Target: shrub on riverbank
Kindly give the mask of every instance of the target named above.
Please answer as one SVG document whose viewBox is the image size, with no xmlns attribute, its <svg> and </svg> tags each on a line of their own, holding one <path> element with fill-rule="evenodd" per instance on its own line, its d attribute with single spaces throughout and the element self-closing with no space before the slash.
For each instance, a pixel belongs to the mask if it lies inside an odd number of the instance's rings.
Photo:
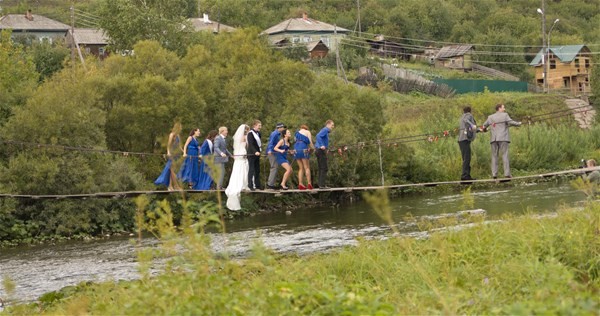
<svg viewBox="0 0 600 316">
<path fill-rule="evenodd" d="M 156 222 L 165 236 L 163 253 L 173 255 L 176 248 L 180 255 L 169 261 L 162 276 L 149 277 L 147 268 L 149 251 L 142 250 L 139 257 L 142 261 L 142 280 L 131 282 L 82 285 L 76 293 L 64 298 L 57 294 L 49 296 L 47 302 L 11 307 L 7 312 L 16 314 L 39 313 L 56 314 L 196 314 L 367 314 L 475 314 L 488 313 L 515 314 L 562 313 L 595 314 L 600 306 L 597 294 L 600 284 L 600 243 L 598 237 L 600 226 L 600 204 L 594 203 L 581 210 L 560 210 L 556 217 L 525 216 L 508 218 L 503 221 L 435 234 L 424 240 L 400 237 L 382 241 L 360 240 L 359 245 L 323 254 L 300 257 L 277 257 L 260 245 L 256 245 L 250 258 L 239 261 L 216 258 L 208 249 L 208 239 L 188 229 L 183 236 L 173 237 L 167 208 L 156 214 L 163 214 Z"/>
</svg>

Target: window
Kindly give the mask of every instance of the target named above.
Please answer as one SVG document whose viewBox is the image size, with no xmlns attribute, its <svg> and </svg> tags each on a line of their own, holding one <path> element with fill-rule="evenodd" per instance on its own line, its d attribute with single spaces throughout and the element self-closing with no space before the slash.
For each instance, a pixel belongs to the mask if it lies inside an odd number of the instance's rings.
<svg viewBox="0 0 600 316">
<path fill-rule="evenodd" d="M 311 41 L 312 40 L 311 37 L 307 36 L 304 36 L 303 41 L 303 42 L 307 43 Z"/>
<path fill-rule="evenodd" d="M 563 83 L 565 88 L 569 88 L 570 86 L 570 77 L 563 77 Z"/>
<path fill-rule="evenodd" d="M 577 57 L 575 60 L 575 68 L 579 68 L 580 66 L 579 60 Z"/>
<path fill-rule="evenodd" d="M 100 47 L 98 51 L 99 51 L 99 55 L 101 56 L 104 56 L 105 54 L 105 49 L 104 47 Z"/>
<path fill-rule="evenodd" d="M 589 58 L 585 58 L 584 61 L 585 64 L 585 68 L 590 68 L 590 62 Z"/>
<path fill-rule="evenodd" d="M 292 43 L 298 43 L 300 40 L 301 39 L 297 36 L 293 36 L 295 37 L 292 37 Z"/>
<path fill-rule="evenodd" d="M 550 60 L 550 69 L 556 69 L 556 61 L 557 60 L 554 59 Z"/>
</svg>

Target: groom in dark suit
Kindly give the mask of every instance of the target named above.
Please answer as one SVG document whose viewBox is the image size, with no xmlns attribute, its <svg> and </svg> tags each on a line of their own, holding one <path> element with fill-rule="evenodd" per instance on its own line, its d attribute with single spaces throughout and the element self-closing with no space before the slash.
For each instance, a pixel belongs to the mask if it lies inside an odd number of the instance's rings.
<svg viewBox="0 0 600 316">
<path fill-rule="evenodd" d="M 260 165 L 261 145 L 260 132 L 262 125 L 261 121 L 257 120 L 253 121 L 252 128 L 247 136 L 248 152 L 248 162 L 249 166 L 248 175 L 248 186 L 250 190 L 261 189 L 260 178 Z"/>
</svg>

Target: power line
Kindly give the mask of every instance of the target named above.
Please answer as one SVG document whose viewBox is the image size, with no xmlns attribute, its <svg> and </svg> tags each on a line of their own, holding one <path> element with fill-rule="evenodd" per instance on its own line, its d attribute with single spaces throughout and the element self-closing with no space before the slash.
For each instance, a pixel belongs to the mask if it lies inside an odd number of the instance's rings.
<svg viewBox="0 0 600 316">
<path fill-rule="evenodd" d="M 413 56 L 417 54 L 411 53 L 407 53 L 399 52 L 394 50 L 374 49 L 360 45 L 354 43 L 357 41 L 353 41 L 345 42 L 343 41 L 339 43 L 342 45 L 358 48 L 368 49 L 386 54 L 392 55 Z M 474 60 L 473 60 L 473 62 L 482 63 L 492 63 L 503 64 L 524 65 L 530 65 L 526 62 L 519 62 L 497 61 Z M 591 63 L 590 61 L 589 65 L 595 65 L 599 63 Z"/>
<path fill-rule="evenodd" d="M 0 140 L 2 144 L 34 148 L 55 149 L 68 151 L 89 152 L 118 155 L 126 157 L 134 156 L 141 157 L 157 157 L 168 158 L 166 154 L 153 153 L 149 152 L 134 152 L 110 150 L 85 147 L 38 143 L 34 142 L 27 142 L 11 140 Z M 353 148 L 362 148 L 367 146 L 371 146 L 383 144 L 399 144 L 425 140 L 431 136 L 441 136 L 447 138 L 454 136 L 453 134 L 460 132 L 463 129 L 452 128 L 452 129 L 432 131 L 425 133 L 412 135 L 408 135 L 391 138 L 374 140 L 360 141 L 353 144 L 345 145 L 336 148 L 332 148 L 329 152 L 338 152 L 340 149 L 344 151 Z M 568 116 L 583 113 L 594 109 L 590 104 L 577 107 L 539 114 L 534 116 L 525 116 L 519 120 L 536 123 Z M 534 120 L 532 119 L 543 116 L 549 116 Z M 197 156 L 187 156 L 190 157 L 199 157 Z"/>
</svg>

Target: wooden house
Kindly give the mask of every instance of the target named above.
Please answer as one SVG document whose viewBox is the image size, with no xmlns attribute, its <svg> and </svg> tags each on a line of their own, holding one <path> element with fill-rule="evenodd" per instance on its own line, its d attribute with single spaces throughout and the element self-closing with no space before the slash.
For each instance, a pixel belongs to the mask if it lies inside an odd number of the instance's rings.
<svg viewBox="0 0 600 316">
<path fill-rule="evenodd" d="M 455 69 L 463 70 L 467 71 L 472 69 L 472 54 L 475 48 L 471 45 L 453 45 L 451 46 L 446 46 L 439 50 L 435 58 L 435 66 L 439 67 Z"/>
<path fill-rule="evenodd" d="M 322 58 L 326 57 L 329 51 L 329 48 L 320 40 L 318 41 L 311 42 L 307 44 L 307 49 L 309 53 L 311 59 Z"/>
<path fill-rule="evenodd" d="M 266 35 L 271 43 L 277 43 L 287 38 L 293 44 L 305 44 L 312 42 L 321 41 L 330 50 L 336 49 L 336 41 L 341 41 L 350 31 L 350 30 L 309 18 L 305 12 L 302 18 L 293 18 L 286 20 L 263 31 L 260 35 Z"/>
<path fill-rule="evenodd" d="M 106 48 L 108 44 L 108 37 L 103 30 L 99 29 L 83 28 L 75 28 L 73 34 L 69 31 L 67 37 L 67 41 L 70 46 L 75 45 L 75 48 L 80 50 L 84 53 L 88 55 L 93 55 L 99 58 L 99 59 L 103 59 L 109 55 Z"/>
<path fill-rule="evenodd" d="M 196 32 L 204 32 L 208 31 L 216 34 L 222 32 L 232 32 L 236 30 L 236 28 L 223 24 L 219 22 L 211 21 L 206 13 L 202 18 L 191 18 L 187 20 L 191 23 Z"/>
<path fill-rule="evenodd" d="M 11 37 L 15 40 L 20 38 L 24 44 L 31 44 L 31 41 L 43 41 L 45 40 L 51 43 L 57 40 L 64 40 L 70 27 L 67 25 L 41 15 L 33 14 L 29 9 L 26 14 L 11 14 L 0 17 L 0 30 L 11 30 L 12 32 Z"/>
<path fill-rule="evenodd" d="M 587 94 L 590 92 L 591 57 L 590 50 L 586 45 L 565 45 L 563 46 L 551 46 L 547 52 L 547 58 L 543 58 L 542 53 L 547 50 L 540 50 L 530 64 L 535 67 L 535 74 L 536 82 L 539 86 L 543 86 L 544 80 L 544 66 L 547 66 L 548 90 L 562 91 L 576 95 Z M 542 59 L 547 59 L 549 63 L 543 64 Z"/>
<path fill-rule="evenodd" d="M 411 55 L 418 53 L 412 49 L 409 51 L 406 46 L 399 43 L 394 42 L 386 40 L 382 35 L 378 35 L 372 40 L 367 39 L 366 41 L 370 47 L 370 52 L 384 58 L 394 58 L 402 60 L 410 60 Z M 423 52 L 423 49 L 418 52 Z"/>
</svg>

